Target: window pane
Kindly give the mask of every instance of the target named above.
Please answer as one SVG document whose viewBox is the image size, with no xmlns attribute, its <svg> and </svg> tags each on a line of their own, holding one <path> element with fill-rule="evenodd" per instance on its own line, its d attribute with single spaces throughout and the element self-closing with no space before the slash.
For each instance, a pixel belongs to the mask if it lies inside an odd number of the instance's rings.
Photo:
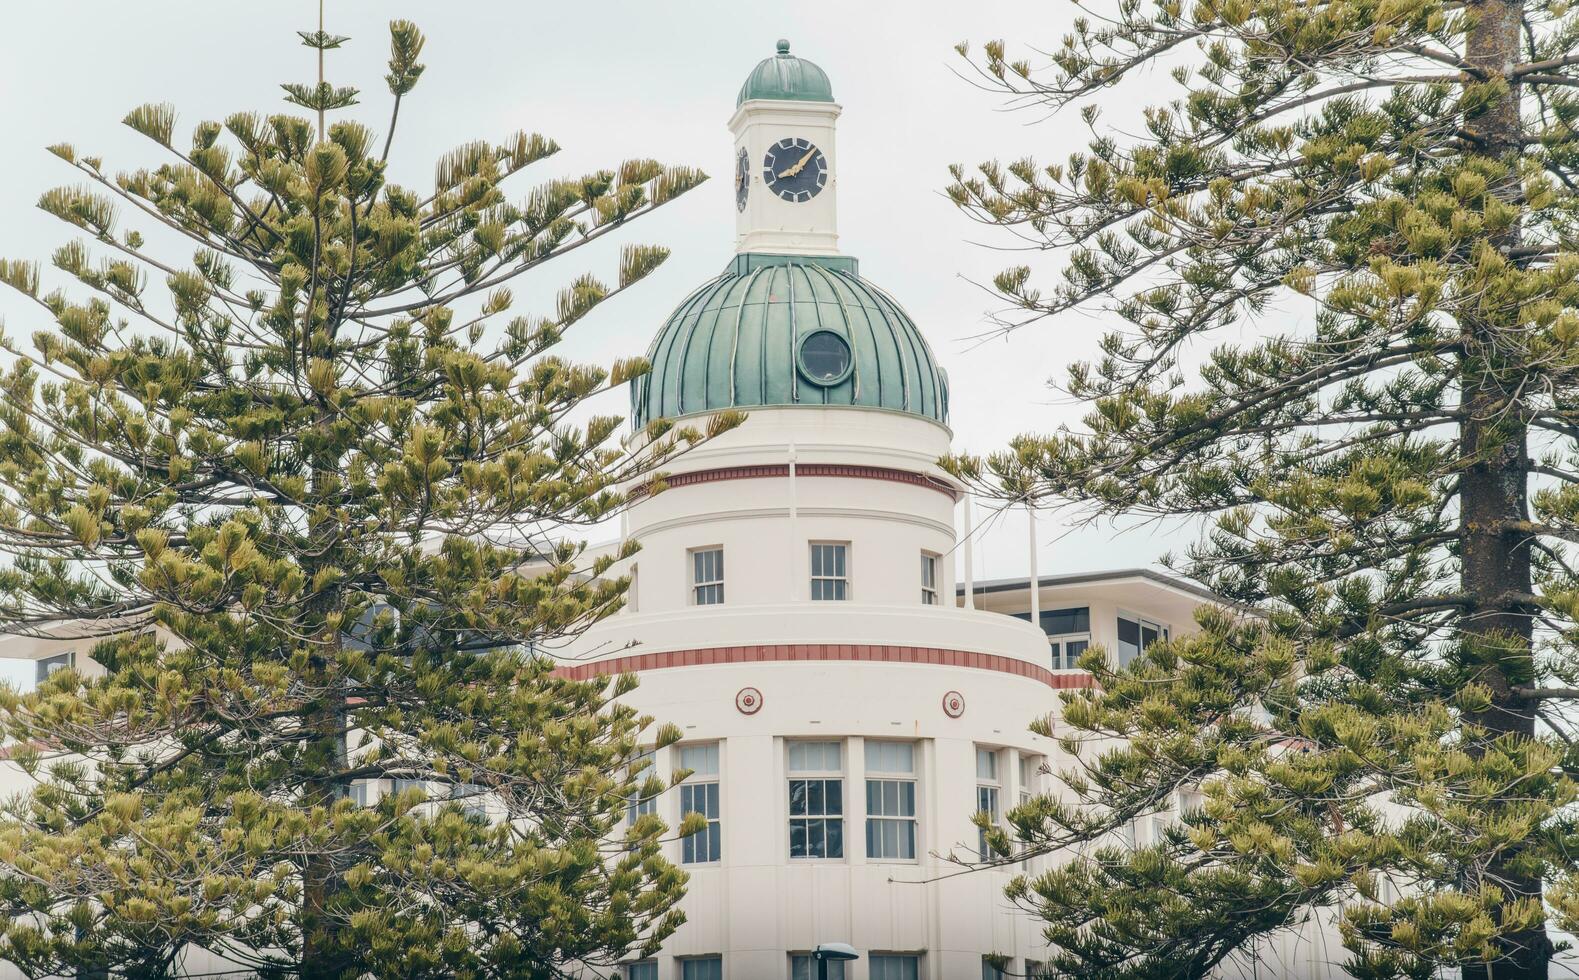
<svg viewBox="0 0 1579 980">
<path fill-rule="evenodd" d="M 810 954 L 793 954 L 791 958 L 791 980 L 819 980 L 818 965 Z M 844 961 L 833 960 L 827 963 L 827 977 L 831 980 L 845 980 Z"/>
<path fill-rule="evenodd" d="M 625 980 L 658 980 L 657 964 L 650 962 L 627 964 L 623 966 L 620 975 Z"/>
<path fill-rule="evenodd" d="M 808 780 L 790 780 L 790 811 L 791 816 L 804 815 L 808 812 L 807 807 Z"/>
<path fill-rule="evenodd" d="M 1140 627 L 1137 622 L 1123 618 L 1118 618 L 1117 626 L 1119 666 L 1124 666 L 1131 662 L 1140 653 Z"/>
<path fill-rule="evenodd" d="M 997 780 L 997 752 L 990 749 L 978 748 L 976 753 L 977 761 L 977 779 Z"/>
<path fill-rule="evenodd" d="M 825 822 L 826 852 L 823 856 L 836 859 L 843 857 L 843 821 L 838 819 L 830 819 Z"/>
<path fill-rule="evenodd" d="M 1078 659 L 1090 646 L 1089 640 L 1073 640 L 1065 642 L 1065 660 L 1067 668 L 1074 668 Z"/>
<path fill-rule="evenodd" d="M 864 743 L 866 747 L 866 766 L 869 771 L 878 772 L 912 774 L 914 770 L 914 747 L 911 743 L 868 740 Z"/>
<path fill-rule="evenodd" d="M 719 771 L 719 751 L 717 743 L 712 744 L 683 746 L 680 751 L 680 768 L 694 770 L 692 778 L 717 775 Z"/>
<path fill-rule="evenodd" d="M 869 970 L 870 980 L 919 980 L 919 957 L 911 955 L 875 954 L 870 957 Z"/>
<path fill-rule="evenodd" d="M 1041 626 L 1048 635 L 1055 635 L 1090 632 L 1089 607 L 1079 607 L 1041 611 Z"/>
<path fill-rule="evenodd" d="M 707 958 L 682 960 L 682 980 L 722 980 L 722 958 L 714 957 Z"/>
</svg>

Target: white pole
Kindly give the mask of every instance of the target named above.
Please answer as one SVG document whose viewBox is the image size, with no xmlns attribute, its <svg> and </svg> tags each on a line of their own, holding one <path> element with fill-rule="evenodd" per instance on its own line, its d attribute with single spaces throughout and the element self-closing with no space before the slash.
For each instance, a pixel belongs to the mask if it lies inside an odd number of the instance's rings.
<svg viewBox="0 0 1579 980">
<path fill-rule="evenodd" d="M 798 514 L 797 483 L 796 484 L 797 460 L 796 445 L 792 442 L 788 447 L 789 519 L 788 523 L 791 540 L 789 554 L 792 558 L 786 564 L 790 571 L 789 594 L 790 601 L 796 601 L 800 597 L 799 572 L 802 560 L 809 560 L 809 548 L 799 541 L 797 522 Z"/>
<path fill-rule="evenodd" d="M 1034 506 L 1028 501 L 1026 507 L 1028 526 L 1030 582 L 1030 606 L 1031 622 L 1040 629 L 1041 624 L 1039 615 L 1040 609 L 1037 534 L 1037 524 Z"/>
<path fill-rule="evenodd" d="M 974 609 L 973 529 L 972 498 L 968 490 L 963 493 L 964 562 L 965 608 Z"/>
</svg>

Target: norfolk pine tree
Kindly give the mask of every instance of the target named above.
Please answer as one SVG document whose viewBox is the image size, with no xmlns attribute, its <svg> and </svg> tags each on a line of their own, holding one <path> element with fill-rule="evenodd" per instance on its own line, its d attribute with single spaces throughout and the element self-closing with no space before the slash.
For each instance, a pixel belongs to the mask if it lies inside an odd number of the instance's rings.
<svg viewBox="0 0 1579 980">
<path fill-rule="evenodd" d="M 1579 19 L 1566 2 L 1401 0 L 1120 0 L 1092 5 L 1043 65 L 1019 60 L 999 41 L 972 62 L 982 84 L 1020 104 L 1079 114 L 1091 137 L 1067 158 L 954 169 L 951 198 L 972 217 L 1006 232 L 1003 242 L 1057 258 L 998 275 L 1005 330 L 1081 309 L 1102 309 L 1112 325 L 1096 361 L 1072 366 L 1063 387 L 1090 409 L 1080 428 L 1022 437 L 987 459 L 953 459 L 955 471 L 1004 499 L 1071 506 L 1090 519 L 1120 515 L 1201 520 L 1202 537 L 1170 564 L 1256 616 L 1226 606 L 1201 612 L 1199 634 L 1155 648 L 1127 671 L 1087 656 L 1099 687 L 1067 698 L 1058 735 L 1074 753 L 1065 793 L 1017 808 L 996 844 L 1023 854 L 1068 849 L 1069 863 L 1015 880 L 1009 894 L 1045 919 L 1058 970 L 1077 977 L 1196 977 L 1325 908 L 1340 908 L 1345 967 L 1357 977 L 1432 977 L 1457 966 L 1465 978 L 1547 978 L 1554 929 L 1579 927 L 1574 740 L 1579 684 L 1579 585 L 1572 552 L 1579 528 Z M 1205 796 L 1154 846 L 1126 852 L 1107 833 L 1197 786 Z M 1178 94 L 1110 127 L 1098 112 L 1105 99 L 1172 80 Z"/>
<path fill-rule="evenodd" d="M 677 926 L 685 876 L 661 856 L 662 822 L 650 815 L 623 829 L 627 797 L 664 788 L 641 766 L 636 746 L 675 737 L 614 701 L 633 681 L 568 682 L 528 645 L 572 633 L 618 608 L 628 583 L 610 568 L 630 550 L 594 559 L 553 532 L 600 521 L 623 505 L 621 488 L 702 436 L 657 425 L 628 444 L 615 439 L 621 419 L 585 411 L 586 400 L 646 370 L 638 360 L 598 369 L 552 355 L 567 329 L 659 266 L 664 249 L 625 245 L 613 287 L 584 274 L 564 288 L 552 313 L 510 315 L 516 279 L 675 199 L 705 176 L 638 158 L 606 171 L 518 188 L 509 179 L 558 148 L 532 133 L 466 144 L 438 159 L 431 191 L 400 187 L 384 177 L 399 110 L 421 74 L 422 33 L 400 20 L 391 24 L 389 130 L 325 118 L 357 102 L 357 91 L 325 83 L 285 86 L 287 98 L 317 118 L 244 112 L 198 125 L 182 146 L 171 106 L 144 105 L 124 120 L 167 159 L 123 174 L 65 143 L 51 148 L 80 182 L 45 193 L 39 206 L 83 233 L 52 256 L 73 289 L 47 290 L 36 263 L 0 262 L 0 279 L 35 302 L 41 322 L 28 343 L 8 339 L 0 436 L 0 630 L 83 637 L 105 676 L 62 669 L 28 695 L 0 694 L 0 726 L 35 787 L 0 814 L 0 957 L 33 976 L 78 972 L 150 977 L 179 973 L 185 949 L 209 949 L 262 976 L 551 977 L 653 948 Z M 348 796 L 354 780 L 408 779 L 427 784 L 364 807 Z M 493 819 L 479 821 L 448 797 L 479 793 Z M 301 37 L 321 55 L 347 40 L 319 30 Z"/>
</svg>

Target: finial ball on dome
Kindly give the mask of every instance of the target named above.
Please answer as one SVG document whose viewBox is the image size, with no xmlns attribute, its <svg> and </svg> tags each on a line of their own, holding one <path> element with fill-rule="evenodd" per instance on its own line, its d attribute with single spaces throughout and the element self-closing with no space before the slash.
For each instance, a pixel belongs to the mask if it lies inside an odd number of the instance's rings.
<svg viewBox="0 0 1579 980">
<path fill-rule="evenodd" d="M 777 53 L 781 55 L 787 55 L 790 51 L 790 40 L 782 38 L 777 41 L 776 45 Z"/>
</svg>

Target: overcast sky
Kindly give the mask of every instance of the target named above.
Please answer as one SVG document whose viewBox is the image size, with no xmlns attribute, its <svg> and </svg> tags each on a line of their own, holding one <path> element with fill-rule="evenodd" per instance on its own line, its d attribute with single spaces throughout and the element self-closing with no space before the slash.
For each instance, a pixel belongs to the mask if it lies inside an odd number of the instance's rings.
<svg viewBox="0 0 1579 980">
<path fill-rule="evenodd" d="M 1067 3 L 848 0 L 541 3 L 536 0 L 329 0 L 327 30 L 353 39 L 329 58 L 329 79 L 363 89 L 363 104 L 348 112 L 383 133 L 390 99 L 382 79 L 390 18 L 413 18 L 428 35 L 423 82 L 403 106 L 392 163 L 394 180 L 427 187 L 435 157 L 460 142 L 527 129 L 553 137 L 565 150 L 516 180 L 578 173 L 636 155 L 701 167 L 716 178 L 632 228 L 620 241 L 655 241 L 673 248 L 671 261 L 639 287 L 601 308 L 562 349 L 569 356 L 598 361 L 641 352 L 675 303 L 723 266 L 732 252 L 731 138 L 725 126 L 742 80 L 780 36 L 827 71 L 844 111 L 839 122 L 841 249 L 860 259 L 862 273 L 903 302 L 950 373 L 956 448 L 988 452 L 1019 431 L 1048 431 L 1082 414 L 1045 387 L 1067 362 L 1094 353 L 1101 320 L 1080 316 L 981 343 L 994 300 L 976 284 L 1019 258 L 980 245 L 1004 240 L 973 224 L 943 197 L 949 163 L 1022 156 L 1063 157 L 1083 130 L 1073 112 L 1048 123 L 1040 111 L 1012 112 L 962 78 L 954 43 L 1003 37 L 1048 50 L 1056 46 L 1077 8 Z M 314 80 L 313 55 L 293 33 L 317 26 L 315 0 L 278 0 L 268 4 L 195 0 L 54 0 L 7 6 L 7 29 L 0 38 L 0 176 L 0 257 L 45 259 L 70 230 L 33 206 L 40 192 L 73 176 L 44 146 L 65 139 L 117 171 L 162 162 L 150 144 L 118 123 L 127 110 L 146 101 L 178 106 L 178 139 L 188 139 L 191 125 L 241 110 L 284 111 L 278 83 Z M 1058 519 L 1043 517 L 1038 541 L 1042 573 L 1145 565 L 1184 538 L 1179 530 L 1087 528 L 1070 534 Z M 983 536 L 977 551 L 977 579 L 1025 574 L 1029 563 L 1025 519 L 1015 514 Z M 521 293 L 542 301 L 585 265 L 607 275 L 617 244 L 550 265 Z M 10 334 L 25 336 L 41 326 L 36 309 L 0 291 L 0 313 Z"/>
</svg>

